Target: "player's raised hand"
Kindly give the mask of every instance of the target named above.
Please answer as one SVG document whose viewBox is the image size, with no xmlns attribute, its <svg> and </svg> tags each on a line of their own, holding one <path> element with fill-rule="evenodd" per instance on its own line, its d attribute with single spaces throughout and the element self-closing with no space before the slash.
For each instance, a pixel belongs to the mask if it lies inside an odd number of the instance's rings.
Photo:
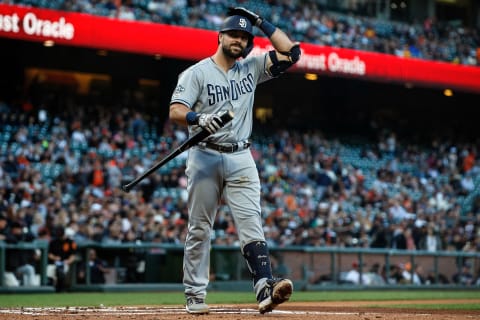
<svg viewBox="0 0 480 320">
<path fill-rule="evenodd" d="M 198 119 L 198 125 L 205 129 L 206 130 L 211 134 L 212 134 L 218 131 L 224 124 L 220 116 L 216 114 L 214 114 L 200 113 Z"/>
<path fill-rule="evenodd" d="M 258 27 L 262 23 L 263 19 L 257 14 L 243 7 L 229 7 L 227 13 L 227 15 L 231 16 L 232 15 L 239 15 L 245 17 L 251 21 L 252 25 L 254 25 Z"/>
</svg>

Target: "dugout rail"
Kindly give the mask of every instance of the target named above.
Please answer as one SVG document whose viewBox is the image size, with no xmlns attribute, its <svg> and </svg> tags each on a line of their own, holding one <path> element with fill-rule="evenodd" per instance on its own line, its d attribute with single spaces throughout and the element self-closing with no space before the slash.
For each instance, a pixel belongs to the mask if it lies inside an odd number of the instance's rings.
<svg viewBox="0 0 480 320">
<path fill-rule="evenodd" d="M 480 282 L 469 285 L 454 283 L 451 277 L 467 265 L 475 280 L 480 276 L 480 252 L 438 251 L 434 252 L 385 249 L 322 247 L 290 246 L 270 248 L 274 275 L 292 279 L 297 290 L 310 290 L 403 289 L 480 289 Z M 145 243 L 141 242 L 116 244 L 106 244 L 90 242 L 79 244 L 78 256 L 71 282 L 70 291 L 115 291 L 182 290 L 183 245 L 158 243 Z M 36 241 L 31 243 L 7 244 L 0 241 L 0 292 L 45 292 L 53 290 L 46 273 L 48 265 L 48 242 Z M 251 290 L 251 282 L 248 270 L 238 247 L 213 245 L 211 252 L 211 290 Z M 42 256 L 36 267 L 40 280 L 39 286 L 31 287 L 18 286 L 10 287 L 5 284 L 5 261 L 10 249 L 31 250 L 40 250 Z M 370 271 L 376 265 L 388 271 L 392 268 L 421 265 L 426 274 L 431 274 L 430 283 L 419 285 L 407 280 L 401 283 L 381 283 L 377 281 L 367 284 L 353 284 L 344 280 L 343 275 L 352 267 L 353 263 L 358 263 L 360 274 L 367 273 L 375 279 L 380 279 Z M 76 277 L 81 267 L 87 265 L 89 251 L 95 249 L 99 257 L 104 259 L 110 271 L 104 283 L 92 283 L 90 279 L 90 269 L 85 267 L 85 279 L 81 284 Z M 132 280 L 127 272 L 136 272 L 138 277 Z"/>
</svg>

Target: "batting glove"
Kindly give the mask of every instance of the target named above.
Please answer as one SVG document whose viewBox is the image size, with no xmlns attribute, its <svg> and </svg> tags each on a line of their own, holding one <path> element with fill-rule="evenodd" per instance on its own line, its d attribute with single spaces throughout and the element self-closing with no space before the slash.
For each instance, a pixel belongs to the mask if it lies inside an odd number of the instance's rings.
<svg viewBox="0 0 480 320">
<path fill-rule="evenodd" d="M 258 27 L 260 26 L 263 20 L 259 15 L 245 8 L 241 7 L 229 7 L 227 13 L 227 15 L 231 16 L 234 15 L 239 15 L 249 19 L 252 24 Z"/>
<path fill-rule="evenodd" d="M 205 129 L 206 130 L 211 134 L 215 133 L 216 132 L 224 125 L 222 120 L 219 115 L 215 114 L 211 114 L 201 113 L 198 118 L 198 125 Z"/>
</svg>

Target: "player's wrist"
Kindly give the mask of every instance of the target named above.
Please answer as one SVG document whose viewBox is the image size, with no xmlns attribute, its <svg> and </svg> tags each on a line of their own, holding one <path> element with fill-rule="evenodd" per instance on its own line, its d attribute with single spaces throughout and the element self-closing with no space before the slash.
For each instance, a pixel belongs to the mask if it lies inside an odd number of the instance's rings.
<svg viewBox="0 0 480 320">
<path fill-rule="evenodd" d="M 267 37 L 270 38 L 275 31 L 276 30 L 276 26 L 275 26 L 271 23 L 265 19 L 262 19 L 260 24 L 258 26 L 260 30 L 262 30 Z"/>
<path fill-rule="evenodd" d="M 191 111 L 186 114 L 186 120 L 187 124 L 192 125 L 196 125 L 198 124 L 199 116 L 200 115 L 193 111 Z"/>
</svg>

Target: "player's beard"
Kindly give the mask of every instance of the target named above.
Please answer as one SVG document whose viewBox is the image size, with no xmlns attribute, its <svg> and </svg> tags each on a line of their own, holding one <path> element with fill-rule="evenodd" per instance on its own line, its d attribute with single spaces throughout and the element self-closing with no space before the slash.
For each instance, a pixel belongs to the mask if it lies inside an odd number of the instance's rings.
<svg viewBox="0 0 480 320">
<path fill-rule="evenodd" d="M 238 53 L 233 51 L 231 48 L 231 46 L 222 45 L 222 50 L 225 55 L 230 58 L 237 59 L 241 57 L 243 52 L 243 50 L 242 46 L 240 45 L 239 45 L 242 49 Z"/>
</svg>

